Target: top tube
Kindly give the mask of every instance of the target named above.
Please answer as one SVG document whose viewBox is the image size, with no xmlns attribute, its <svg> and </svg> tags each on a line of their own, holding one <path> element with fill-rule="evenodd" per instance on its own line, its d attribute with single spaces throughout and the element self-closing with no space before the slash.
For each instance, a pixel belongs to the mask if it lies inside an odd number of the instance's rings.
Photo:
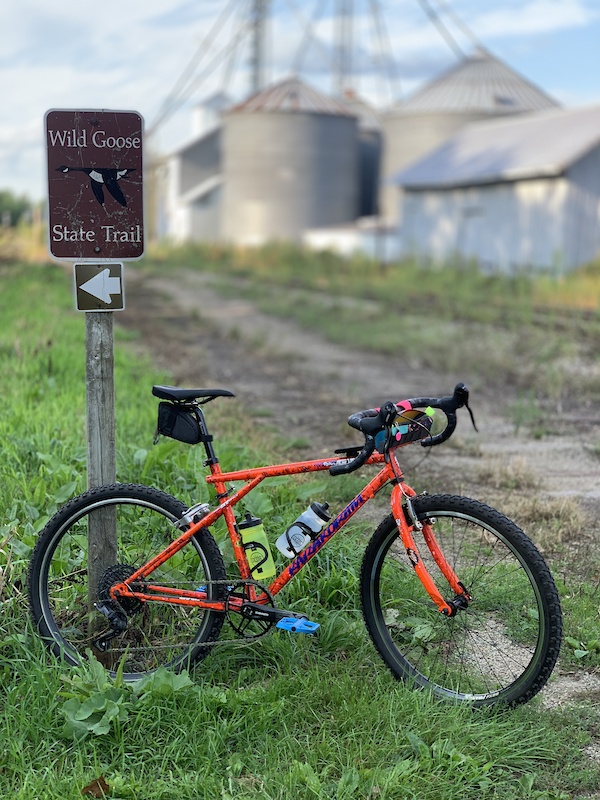
<svg viewBox="0 0 600 800">
<path fill-rule="evenodd" d="M 211 474 L 206 476 L 206 483 L 213 484 L 228 481 L 248 481 L 257 478 L 263 479 L 277 476 L 299 474 L 327 470 L 334 466 L 350 464 L 353 459 L 332 457 L 332 458 L 312 460 L 244 469 L 230 472 L 222 472 L 219 464 L 211 468 Z M 384 455 L 375 453 L 367 460 L 366 464 L 380 464 L 384 462 Z"/>
</svg>

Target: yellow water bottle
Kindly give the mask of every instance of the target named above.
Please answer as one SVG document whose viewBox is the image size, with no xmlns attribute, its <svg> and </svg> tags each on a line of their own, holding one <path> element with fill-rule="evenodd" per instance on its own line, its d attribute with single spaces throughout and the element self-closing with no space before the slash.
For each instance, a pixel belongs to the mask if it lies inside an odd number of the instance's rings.
<svg viewBox="0 0 600 800">
<path fill-rule="evenodd" d="M 246 554 L 253 579 L 261 582 L 275 576 L 277 572 L 263 524 L 261 519 L 254 517 L 248 512 L 244 521 L 237 525 Z"/>
</svg>

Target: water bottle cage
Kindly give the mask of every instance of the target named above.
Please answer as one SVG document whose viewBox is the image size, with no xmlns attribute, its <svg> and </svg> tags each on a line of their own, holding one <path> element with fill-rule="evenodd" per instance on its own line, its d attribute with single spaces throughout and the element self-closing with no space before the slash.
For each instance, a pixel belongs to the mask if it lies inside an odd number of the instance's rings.
<svg viewBox="0 0 600 800">
<path fill-rule="evenodd" d="M 288 531 L 292 528 L 300 528 L 305 535 L 309 536 L 312 541 L 317 537 L 318 533 L 316 533 L 307 525 L 304 522 L 297 520 L 290 527 L 286 532 L 286 538 L 289 550 L 294 554 L 294 557 L 298 556 L 301 551 L 296 550 L 292 543 L 291 538 Z"/>
<path fill-rule="evenodd" d="M 264 554 L 263 559 L 253 566 L 252 569 L 253 572 L 257 570 L 265 564 L 269 558 L 269 554 L 266 548 L 259 542 L 252 541 L 247 543 L 243 544 L 244 550 L 253 550 L 260 549 Z"/>
</svg>

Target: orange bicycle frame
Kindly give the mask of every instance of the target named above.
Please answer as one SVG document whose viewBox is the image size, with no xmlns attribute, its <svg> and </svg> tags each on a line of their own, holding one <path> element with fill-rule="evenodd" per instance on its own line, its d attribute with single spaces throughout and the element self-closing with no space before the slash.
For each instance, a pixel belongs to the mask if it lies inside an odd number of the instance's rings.
<svg viewBox="0 0 600 800">
<path fill-rule="evenodd" d="M 201 529 L 211 527 L 222 515 L 226 522 L 242 581 L 252 579 L 250 568 L 236 523 L 233 507 L 264 480 L 273 477 L 297 475 L 328 470 L 332 466 L 348 463 L 351 459 L 335 457 L 227 472 L 222 472 L 218 462 L 210 464 L 210 474 L 206 476 L 207 483 L 214 486 L 219 500 L 219 506 L 195 522 L 162 551 L 133 573 L 127 580 L 112 587 L 111 594 L 115 599 L 128 597 L 140 600 L 191 606 L 222 612 L 226 610 L 224 601 L 210 601 L 205 590 L 185 590 L 146 583 L 144 579 L 186 545 Z M 382 468 L 378 473 L 306 548 L 294 558 L 267 588 L 268 595 L 263 592 L 256 597 L 256 602 L 266 602 L 281 591 L 288 583 L 353 516 L 364 504 L 370 500 L 388 483 L 393 483 L 391 503 L 394 516 L 403 545 L 421 583 L 442 614 L 453 615 L 454 611 L 442 596 L 421 560 L 412 532 L 415 525 L 419 525 L 425 542 L 437 564 L 455 593 L 469 599 L 462 585 L 444 557 L 427 522 L 422 525 L 415 520 L 407 521 L 404 502 L 415 496 L 414 490 L 402 481 L 403 476 L 393 450 L 386 462 L 381 454 L 375 453 L 368 458 L 366 465 L 382 464 Z M 232 610 L 241 607 L 243 599 L 231 597 L 227 607 Z M 232 493 L 226 483 L 243 481 L 244 485 Z M 139 591 L 132 588 L 137 581 L 144 581 L 144 591 Z"/>
</svg>

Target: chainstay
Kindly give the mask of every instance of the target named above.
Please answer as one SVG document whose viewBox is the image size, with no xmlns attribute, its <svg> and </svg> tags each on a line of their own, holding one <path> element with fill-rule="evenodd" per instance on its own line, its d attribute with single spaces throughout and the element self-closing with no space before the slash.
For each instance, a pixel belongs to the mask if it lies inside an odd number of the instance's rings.
<svg viewBox="0 0 600 800">
<path fill-rule="evenodd" d="M 264 631 L 255 635 L 251 639 L 239 635 L 233 639 L 224 639 L 218 638 L 214 641 L 201 642 L 194 646 L 205 648 L 211 648 L 219 646 L 240 648 L 252 646 L 255 642 L 271 633 L 275 626 L 273 625 Z M 224 585 L 231 589 L 236 589 L 243 586 L 253 586 L 261 590 L 266 595 L 272 607 L 274 605 L 274 598 L 265 586 L 251 579 L 222 579 L 207 581 L 201 585 L 205 587 Z M 189 646 L 188 641 L 176 644 L 162 645 L 154 645 L 150 648 L 128 646 L 127 651 L 133 653 L 151 650 L 165 650 Z M 172 586 L 181 586 L 191 583 L 188 581 L 170 581 Z M 229 622 L 230 609 L 226 607 L 224 612 L 212 612 L 215 613 L 223 613 Z M 227 607 L 230 594 L 224 601 Z M 270 607 L 266 602 L 264 607 Z M 115 652 L 121 648 L 114 648 Z M 231 628 L 235 630 L 230 622 Z"/>
</svg>

